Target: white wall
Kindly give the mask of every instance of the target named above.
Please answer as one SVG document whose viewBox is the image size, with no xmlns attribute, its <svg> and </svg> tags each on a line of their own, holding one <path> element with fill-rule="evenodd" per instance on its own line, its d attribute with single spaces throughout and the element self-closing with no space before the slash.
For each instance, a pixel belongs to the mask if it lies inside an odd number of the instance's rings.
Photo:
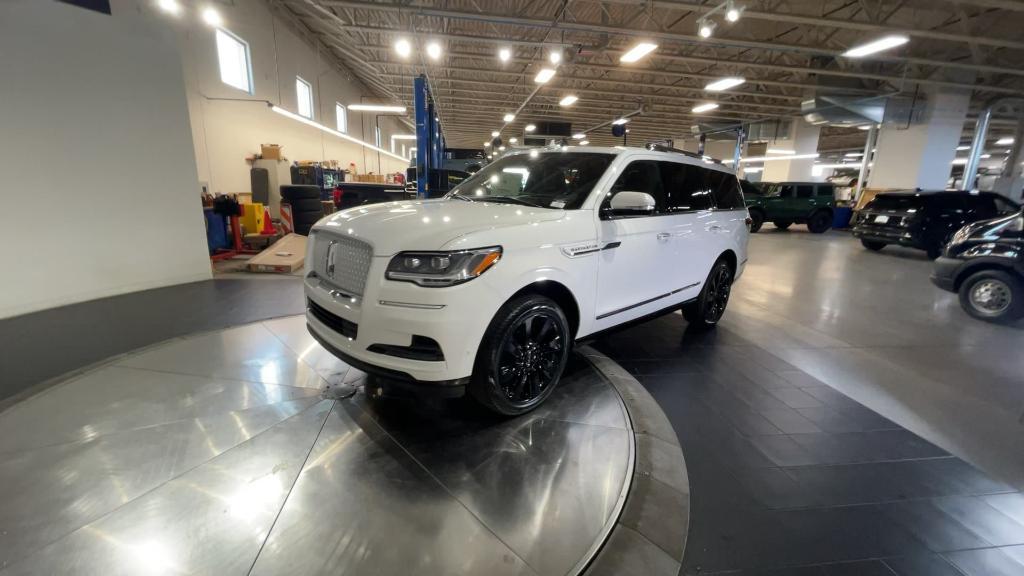
<svg viewBox="0 0 1024 576">
<path fill-rule="evenodd" d="M 214 31 L 196 18 L 194 9 L 178 18 L 164 17 L 168 25 L 178 30 L 181 41 L 200 181 L 208 183 L 210 192 L 223 193 L 246 192 L 250 190 L 249 169 L 244 158 L 258 152 L 261 143 L 281 144 L 287 160 L 338 160 L 344 168 L 354 161 L 360 173 L 405 172 L 408 162 L 391 158 L 270 111 L 267 101 L 297 113 L 295 79 L 299 75 L 314 88 L 314 120 L 332 128 L 336 126 L 335 103 L 380 102 L 368 89 L 321 54 L 315 44 L 300 37 L 283 21 L 273 15 L 264 0 L 236 0 L 233 5 L 215 4 L 223 18 L 224 28 L 249 43 L 253 72 L 254 94 L 248 94 L 221 82 L 218 67 Z M 348 134 L 373 144 L 375 114 L 349 111 Z M 411 128 L 385 115 L 381 120 L 383 148 L 390 149 L 390 134 L 411 134 Z"/>
<path fill-rule="evenodd" d="M 174 34 L 163 24 L 134 9 L 116 9 L 113 17 L 53 1 L 7 0 L 0 3 L 0 205 L 4 208 L 0 236 L 3 255 L 3 278 L 0 290 L 0 317 L 131 291 L 210 278 L 210 271 L 180 59 Z"/>
</svg>

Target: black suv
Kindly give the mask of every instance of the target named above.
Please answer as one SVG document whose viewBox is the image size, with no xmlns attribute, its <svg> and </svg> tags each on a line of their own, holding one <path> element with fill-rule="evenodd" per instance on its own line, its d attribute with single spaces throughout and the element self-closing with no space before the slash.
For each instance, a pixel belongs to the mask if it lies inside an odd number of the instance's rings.
<svg viewBox="0 0 1024 576">
<path fill-rule="evenodd" d="M 934 259 L 940 255 L 943 248 L 957 231 L 966 224 L 1020 211 L 1020 206 L 999 194 L 984 192 L 908 191 L 879 194 L 859 212 L 852 230 L 854 236 L 861 239 L 863 246 L 874 251 L 880 250 L 890 243 L 925 250 L 929 258 Z"/>
<path fill-rule="evenodd" d="M 1024 317 L 1024 212 L 969 224 L 956 233 L 946 248 L 943 255 L 937 259 L 931 279 L 933 283 L 943 289 L 959 293 L 961 305 L 968 314 L 979 319 L 998 322 L 1010 322 Z"/>
</svg>

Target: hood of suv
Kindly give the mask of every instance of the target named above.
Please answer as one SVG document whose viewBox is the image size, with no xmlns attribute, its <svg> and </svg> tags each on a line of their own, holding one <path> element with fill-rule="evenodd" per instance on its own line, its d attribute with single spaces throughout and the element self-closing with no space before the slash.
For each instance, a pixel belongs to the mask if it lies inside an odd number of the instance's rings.
<svg viewBox="0 0 1024 576">
<path fill-rule="evenodd" d="M 412 250 L 440 250 L 448 243 L 464 235 L 485 230 L 532 224 L 538 222 L 558 220 L 564 216 L 565 211 L 511 204 L 438 199 L 434 200 L 382 203 L 351 208 L 332 215 L 320 221 L 314 228 L 314 232 L 326 232 L 358 238 L 370 244 L 376 256 L 389 256 L 401 251 Z"/>
</svg>

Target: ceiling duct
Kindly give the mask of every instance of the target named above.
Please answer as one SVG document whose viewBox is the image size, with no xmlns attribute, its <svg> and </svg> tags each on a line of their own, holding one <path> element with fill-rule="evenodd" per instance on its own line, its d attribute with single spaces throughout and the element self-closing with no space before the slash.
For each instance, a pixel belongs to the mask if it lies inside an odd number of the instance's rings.
<svg viewBox="0 0 1024 576">
<path fill-rule="evenodd" d="M 805 119 L 812 124 L 829 124 L 855 126 L 865 124 L 877 124 L 883 121 L 886 109 L 886 99 L 882 97 L 867 99 L 862 95 L 846 95 L 834 94 L 819 94 L 801 103 L 801 110 Z"/>
</svg>

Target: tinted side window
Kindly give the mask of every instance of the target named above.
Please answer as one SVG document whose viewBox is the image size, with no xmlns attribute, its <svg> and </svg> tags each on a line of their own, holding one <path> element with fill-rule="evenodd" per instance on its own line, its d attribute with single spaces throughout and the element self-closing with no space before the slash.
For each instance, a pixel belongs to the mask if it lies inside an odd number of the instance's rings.
<svg viewBox="0 0 1024 576">
<path fill-rule="evenodd" d="M 978 196 L 969 198 L 968 207 L 974 216 L 981 218 L 994 218 L 997 214 L 997 209 L 994 199 L 990 196 Z"/>
<path fill-rule="evenodd" d="M 997 195 L 993 195 L 992 197 L 995 202 L 997 211 L 1001 214 L 1006 214 L 1018 212 L 1020 208 L 1001 196 Z"/>
<path fill-rule="evenodd" d="M 678 212 L 709 209 L 713 207 L 713 198 L 715 190 L 707 176 L 708 170 L 695 166 L 671 162 L 659 162 L 665 187 L 668 208 L 669 212 Z"/>
<path fill-rule="evenodd" d="M 817 185 L 816 195 L 820 197 L 834 197 L 834 187 L 831 185 Z"/>
<path fill-rule="evenodd" d="M 779 190 L 778 196 L 782 198 L 793 198 L 795 195 L 795 186 L 791 185 L 780 185 Z"/>
<path fill-rule="evenodd" d="M 801 185 L 796 187 L 796 198 L 810 198 L 813 196 L 814 186 L 808 185 Z"/>
<path fill-rule="evenodd" d="M 707 176 L 708 182 L 712 184 L 715 206 L 719 209 L 727 210 L 744 208 L 744 203 L 738 180 L 734 175 L 719 171 L 705 169 Z"/>
<path fill-rule="evenodd" d="M 929 208 L 940 211 L 961 211 L 965 208 L 964 199 L 960 194 L 938 194 L 933 197 L 929 203 Z"/>
<path fill-rule="evenodd" d="M 607 203 L 614 194 L 621 191 L 645 192 L 655 198 L 656 208 L 656 213 L 666 213 L 666 199 L 658 162 L 643 160 L 629 163 L 614 184 L 608 197 Z"/>
</svg>

